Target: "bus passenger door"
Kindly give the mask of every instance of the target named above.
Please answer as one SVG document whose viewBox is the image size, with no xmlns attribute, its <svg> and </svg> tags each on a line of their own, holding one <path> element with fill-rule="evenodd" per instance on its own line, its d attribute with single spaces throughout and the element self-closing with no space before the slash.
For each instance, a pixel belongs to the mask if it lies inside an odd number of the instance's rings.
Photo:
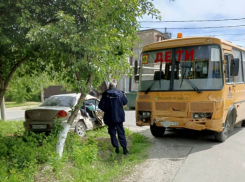
<svg viewBox="0 0 245 182">
<path fill-rule="evenodd" d="M 231 54 L 225 54 L 225 62 L 226 60 L 225 67 L 225 109 L 228 113 L 228 111 L 233 104 L 235 100 L 234 91 L 235 93 L 234 76 L 230 76 L 230 66 L 231 60 L 233 57 L 233 55 Z"/>
<path fill-rule="evenodd" d="M 245 110 L 245 101 L 244 103 L 245 97 L 245 88 L 243 75 L 243 71 L 242 67 L 243 65 L 242 58 L 241 54 L 242 55 L 241 51 L 240 51 L 236 49 L 232 49 L 235 60 L 237 57 L 239 60 L 239 69 L 238 74 L 235 78 L 234 83 L 235 81 L 234 95 L 235 99 L 234 101 L 234 105 L 235 105 L 237 110 L 237 114 L 236 123 L 237 123 L 245 119 L 245 114 L 244 116 Z"/>
</svg>

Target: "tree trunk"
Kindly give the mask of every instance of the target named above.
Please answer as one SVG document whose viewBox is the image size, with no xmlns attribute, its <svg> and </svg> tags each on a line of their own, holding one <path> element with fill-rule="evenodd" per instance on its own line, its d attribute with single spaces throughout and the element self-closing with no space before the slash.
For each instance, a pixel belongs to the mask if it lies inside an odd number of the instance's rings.
<svg viewBox="0 0 245 182">
<path fill-rule="evenodd" d="M 0 85 L 0 106 L 2 104 L 3 98 L 5 94 L 5 88 L 2 88 Z M 1 82 L 1 81 L 0 80 L 0 82 Z"/>
<path fill-rule="evenodd" d="M 56 152 L 58 153 L 59 157 L 62 157 L 64 145 L 65 145 L 65 141 L 67 137 L 67 135 L 71 125 L 73 124 L 74 120 L 77 116 L 78 112 L 79 111 L 81 107 L 83 102 L 86 95 L 86 90 L 84 87 L 81 91 L 81 95 L 79 99 L 77 104 L 76 105 L 74 111 L 72 111 L 71 115 L 68 120 L 67 123 L 66 122 L 63 129 L 59 134 L 59 139 L 56 145 Z M 92 81 L 95 75 L 91 74 L 87 81 L 86 86 L 87 89 L 89 89 Z M 80 80 L 80 77 L 79 79 L 77 74 L 77 79 Z"/>
<path fill-rule="evenodd" d="M 0 105 L 1 105 L 3 98 L 3 97 L 5 93 L 5 87 L 3 75 L 3 68 L 2 61 L 0 58 Z"/>
<path fill-rule="evenodd" d="M 6 78 L 3 77 L 4 67 L 3 68 L 1 57 L 0 60 L 0 105 L 2 102 L 3 98 L 5 94 L 6 88 L 7 90 L 8 85 L 12 78 L 14 73 L 16 72 L 17 68 L 21 66 L 23 63 L 29 59 L 29 57 L 25 56 L 27 57 L 25 57 L 20 60 L 15 64 Z"/>
</svg>

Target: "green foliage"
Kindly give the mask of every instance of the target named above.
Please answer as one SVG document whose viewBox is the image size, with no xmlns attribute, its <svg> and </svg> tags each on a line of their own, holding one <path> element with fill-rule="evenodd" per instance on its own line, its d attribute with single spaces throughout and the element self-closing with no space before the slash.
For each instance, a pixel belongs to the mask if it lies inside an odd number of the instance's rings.
<svg viewBox="0 0 245 182">
<path fill-rule="evenodd" d="M 21 19 L 29 30 L 26 36 L 31 45 L 39 45 L 39 49 L 42 49 L 52 62 L 51 67 L 56 71 L 60 72 L 62 79 L 66 81 L 69 85 L 79 92 L 85 85 L 87 80 L 92 73 L 95 76 L 91 84 L 96 87 L 100 85 L 104 79 L 111 77 L 118 77 L 129 72 L 128 56 L 133 53 L 131 51 L 132 43 L 137 39 L 136 32 L 138 31 L 139 25 L 136 18 L 146 14 L 152 15 L 158 18 L 159 11 L 155 9 L 152 3 L 145 0 L 120 1 L 120 0 L 112 1 L 102 0 L 85 0 L 69 1 L 63 0 L 61 1 L 50 1 L 49 6 L 40 7 L 38 3 L 30 5 L 32 3 L 25 3 L 27 16 Z M 36 22 L 36 18 L 33 17 L 33 11 L 40 22 Z M 75 77 L 74 73 L 77 73 Z"/>
<path fill-rule="evenodd" d="M 26 70 L 28 66 L 24 65 L 22 65 L 16 72 L 6 91 L 5 98 L 6 101 L 14 101 L 18 103 L 23 103 L 26 101 L 36 101 L 40 102 L 41 100 L 41 89 L 46 88 L 49 86 L 54 85 L 67 85 L 60 78 L 58 74 L 54 72 L 54 73 L 50 74 L 50 70 L 47 68 L 45 71 L 41 72 L 33 72 L 33 75 L 25 74 Z"/>
<path fill-rule="evenodd" d="M 106 127 L 93 131 L 88 132 L 88 138 L 79 138 L 76 133 L 69 133 L 66 142 L 62 159 L 59 159 L 58 155 L 55 152 L 55 148 L 57 140 L 57 136 L 55 132 L 47 135 L 45 133 L 35 134 L 31 132 L 25 133 L 21 127 L 23 126 L 22 122 L 17 122 L 2 122 L 0 126 L 1 135 L 0 136 L 0 181 L 11 181 L 16 182 L 29 181 L 33 181 L 37 179 L 43 181 L 92 181 L 105 182 L 110 181 L 116 178 L 119 179 L 121 175 L 130 172 L 132 167 L 143 160 L 147 157 L 147 148 L 150 146 L 145 137 L 138 134 L 135 134 L 126 129 L 127 137 L 129 144 L 130 155 L 124 156 L 121 149 L 121 154 L 115 154 L 114 149 L 111 144 L 109 136 Z M 11 128 L 5 131 L 8 127 Z M 136 148 L 138 152 L 136 154 Z"/>
<path fill-rule="evenodd" d="M 56 118 L 54 122 L 53 121 L 53 125 L 55 128 L 56 129 L 52 130 L 52 134 L 56 136 L 58 136 L 58 135 L 63 128 L 62 125 L 61 121 L 60 121 Z"/>
<path fill-rule="evenodd" d="M 154 7 L 153 3 L 146 0 L 116 0 L 112 1 L 104 0 L 51 0 L 47 1 L 39 0 L 35 1 L 27 0 L 23 1 L 13 0 L 1 3 L 0 8 L 0 37 L 1 41 L 0 46 L 0 86 L 4 85 L 5 88 L 0 88 L 0 102 L 3 95 L 15 70 L 25 61 L 27 63 L 22 71 L 17 75 L 31 75 L 48 69 L 51 76 L 54 72 L 59 73 L 61 79 L 77 92 L 82 93 L 80 103 L 83 101 L 83 94 L 88 92 L 90 86 L 98 87 L 103 81 L 112 78 L 117 78 L 130 72 L 130 67 L 128 63 L 128 57 L 134 53 L 130 50 L 137 39 L 136 33 L 139 29 L 139 24 L 136 19 L 146 14 L 159 18 L 159 11 Z M 13 95 L 18 102 L 24 102 L 23 98 L 28 97 L 25 93 L 33 88 L 30 85 L 22 86 L 26 88 L 14 89 L 17 91 Z M 74 116 L 79 110 L 75 109 L 67 123 L 72 124 Z M 5 11 L 10 9 L 12 11 Z"/>
<path fill-rule="evenodd" d="M 24 132 L 23 123 L 23 121 L 1 121 L 0 119 L 0 136 L 10 135 L 19 134 Z"/>
</svg>

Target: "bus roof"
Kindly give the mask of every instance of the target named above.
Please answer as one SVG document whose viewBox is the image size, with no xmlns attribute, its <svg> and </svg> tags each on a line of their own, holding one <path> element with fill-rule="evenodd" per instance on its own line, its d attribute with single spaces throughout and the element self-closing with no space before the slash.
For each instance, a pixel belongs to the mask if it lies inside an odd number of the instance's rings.
<svg viewBox="0 0 245 182">
<path fill-rule="evenodd" d="M 245 51 L 245 48 L 242 47 L 234 44 L 230 42 L 214 37 L 203 36 L 201 37 L 188 37 L 172 39 L 162 40 L 164 41 L 157 42 L 150 44 L 147 45 L 143 47 L 143 52 L 146 51 L 156 50 L 161 49 L 171 48 L 178 47 L 182 47 L 196 45 L 202 45 L 213 44 L 217 44 L 221 45 L 224 44 L 227 46 L 233 47 L 241 50 Z"/>
</svg>

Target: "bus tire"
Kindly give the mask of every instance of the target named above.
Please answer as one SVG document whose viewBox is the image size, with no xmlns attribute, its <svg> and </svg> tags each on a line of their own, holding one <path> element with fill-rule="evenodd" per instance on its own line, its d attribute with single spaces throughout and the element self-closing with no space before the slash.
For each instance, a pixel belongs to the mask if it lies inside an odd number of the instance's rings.
<svg viewBox="0 0 245 182">
<path fill-rule="evenodd" d="M 225 124 L 225 128 L 224 126 L 223 131 L 219 132 L 215 132 L 215 140 L 219 142 L 223 142 L 228 138 L 229 134 L 229 133 L 232 129 L 233 127 L 234 129 L 233 114 L 234 112 L 230 114 L 228 119 Z"/>
<path fill-rule="evenodd" d="M 156 137 L 162 137 L 164 135 L 166 128 L 164 127 L 158 127 L 154 124 L 152 125 L 150 125 L 150 129 L 153 136 Z"/>
<path fill-rule="evenodd" d="M 245 126 L 245 120 L 242 121 L 242 126 Z"/>
</svg>

